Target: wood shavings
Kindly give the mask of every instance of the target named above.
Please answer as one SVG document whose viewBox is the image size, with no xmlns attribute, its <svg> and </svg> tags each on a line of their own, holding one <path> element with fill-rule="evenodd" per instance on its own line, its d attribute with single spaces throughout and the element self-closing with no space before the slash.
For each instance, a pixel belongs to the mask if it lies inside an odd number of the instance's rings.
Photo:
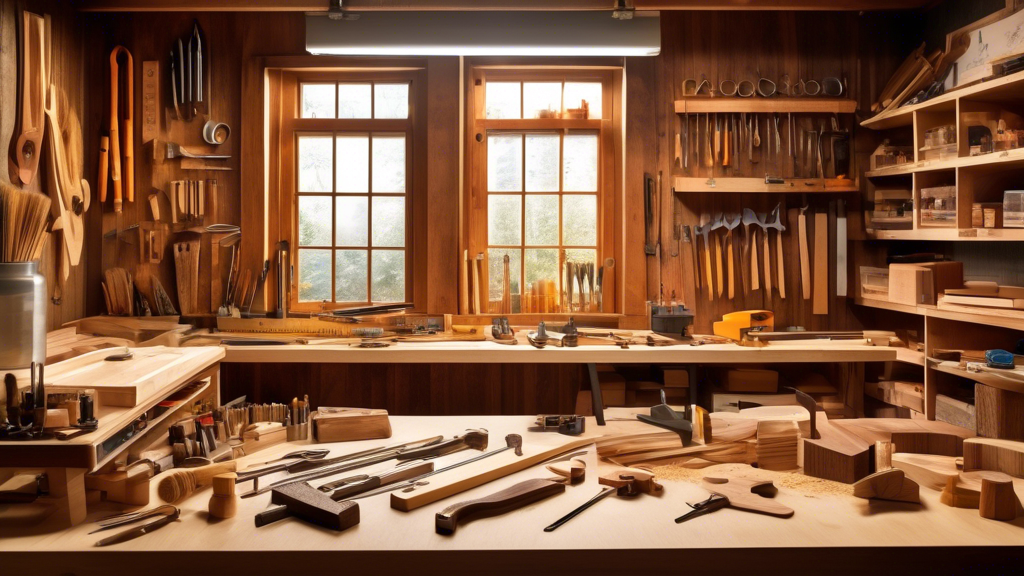
<svg viewBox="0 0 1024 576">
<path fill-rule="evenodd" d="M 705 476 L 726 475 L 732 474 L 760 480 L 771 480 L 777 488 L 790 490 L 806 496 L 853 495 L 853 486 L 808 476 L 798 472 L 781 472 L 764 470 L 741 464 L 723 464 L 707 467 L 697 468 L 687 467 L 691 462 L 652 467 L 655 474 L 660 480 L 686 482 L 699 484 Z M 698 466 L 704 463 L 698 462 Z"/>
</svg>

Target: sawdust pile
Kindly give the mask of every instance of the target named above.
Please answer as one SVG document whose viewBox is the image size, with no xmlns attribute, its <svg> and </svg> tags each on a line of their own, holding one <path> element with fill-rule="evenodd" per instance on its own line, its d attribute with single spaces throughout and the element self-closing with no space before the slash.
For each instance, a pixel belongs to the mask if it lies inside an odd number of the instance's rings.
<svg viewBox="0 0 1024 576">
<path fill-rule="evenodd" d="M 728 475 L 740 476 L 762 480 L 771 480 L 777 488 L 786 489 L 809 496 L 828 495 L 853 495 L 852 485 L 811 477 L 798 472 L 782 472 L 763 470 L 744 464 L 722 464 L 700 469 L 688 468 L 680 464 L 670 464 L 652 467 L 656 477 L 661 480 L 700 483 L 705 476 Z"/>
</svg>

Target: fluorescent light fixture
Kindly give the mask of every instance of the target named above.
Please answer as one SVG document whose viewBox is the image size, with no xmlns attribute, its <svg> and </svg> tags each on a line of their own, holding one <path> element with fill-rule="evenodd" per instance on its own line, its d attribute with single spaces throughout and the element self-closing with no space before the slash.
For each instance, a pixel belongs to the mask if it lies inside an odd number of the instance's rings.
<svg viewBox="0 0 1024 576">
<path fill-rule="evenodd" d="M 654 56 L 660 52 L 660 17 L 658 12 L 636 12 L 634 18 L 627 20 L 613 19 L 609 11 L 566 11 L 452 12 L 448 11 L 420 12 L 403 11 L 399 12 L 363 12 L 356 20 L 333 20 L 321 15 L 307 15 L 306 20 L 306 47 L 311 54 L 356 55 L 569 56 Z"/>
</svg>

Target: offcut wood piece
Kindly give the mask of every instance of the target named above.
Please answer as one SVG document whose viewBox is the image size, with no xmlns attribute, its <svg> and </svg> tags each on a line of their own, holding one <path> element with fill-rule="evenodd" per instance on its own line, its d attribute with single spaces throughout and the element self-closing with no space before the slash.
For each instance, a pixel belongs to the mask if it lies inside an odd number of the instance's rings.
<svg viewBox="0 0 1024 576">
<path fill-rule="evenodd" d="M 772 481 L 756 480 L 748 478 L 728 476 L 730 477 L 705 477 L 702 484 L 704 488 L 710 492 L 726 497 L 729 501 L 729 506 L 739 509 L 785 518 L 791 517 L 794 513 L 793 509 L 783 505 L 773 499 L 778 492 Z"/>
<path fill-rule="evenodd" d="M 876 471 L 881 471 L 893 468 L 892 460 L 892 456 L 894 452 L 894 446 L 891 442 L 883 441 L 876 441 L 874 449 L 874 463 Z"/>
<path fill-rule="evenodd" d="M 859 419 L 832 420 L 830 424 L 858 437 L 872 445 L 878 441 L 891 441 L 898 451 L 951 456 L 963 456 L 963 440 L 972 437 L 974 432 L 941 422 L 915 419 L 889 418 L 863 418 Z"/>
<path fill-rule="evenodd" d="M 934 304 L 936 296 L 933 289 L 934 283 L 932 270 L 916 264 L 890 264 L 889 269 L 888 300 L 891 302 L 913 306 L 924 304 Z"/>
<path fill-rule="evenodd" d="M 853 486 L 854 496 L 866 499 L 878 499 L 905 502 L 920 503 L 919 485 L 911 479 L 906 477 L 905 473 L 900 469 L 892 468 L 877 472 L 858 481 Z"/>
<path fill-rule="evenodd" d="M 914 410 L 920 413 L 924 413 L 924 387 L 922 383 L 885 380 L 881 381 L 864 383 L 864 393 L 878 400 L 894 405 Z"/>
<path fill-rule="evenodd" d="M 725 392 L 736 393 L 742 392 L 772 394 L 778 392 L 778 372 L 774 370 L 748 369 L 727 369 L 722 375 L 722 386 Z"/>
<path fill-rule="evenodd" d="M 174 253 L 179 305 L 183 315 L 199 313 L 198 302 L 198 284 L 200 253 L 200 241 L 194 241 L 182 242 L 174 244 Z"/>
<path fill-rule="evenodd" d="M 1004 473 L 993 471 L 978 471 L 962 472 L 955 477 L 948 478 L 939 500 L 949 506 L 961 508 L 979 509 L 983 481 L 987 480 L 999 483 L 1009 483 L 1012 487 L 1014 483 L 1012 478 Z M 1018 498 L 1014 494 L 1014 505 L 1017 515 L 1024 514 L 1024 510 L 1021 506 Z"/>
<path fill-rule="evenodd" d="M 976 406 L 972 404 L 941 394 L 936 394 L 936 420 L 967 429 L 976 430 Z"/>
<path fill-rule="evenodd" d="M 1005 473 L 1013 477 L 1024 478 L 1024 443 L 1015 441 L 979 437 L 965 440 L 963 448 L 963 466 L 965 471 L 982 470 L 993 470 Z"/>
<path fill-rule="evenodd" d="M 978 435 L 989 438 L 1020 441 L 1024 440 L 1024 394 L 1014 392 L 978 383 L 975 383 L 976 430 Z"/>
<path fill-rule="evenodd" d="M 892 456 L 892 466 L 901 470 L 911 479 L 924 487 L 939 491 L 943 489 L 950 477 L 958 477 L 960 472 L 956 463 L 956 457 L 936 455 L 916 454 L 895 452 Z"/>
<path fill-rule="evenodd" d="M 134 506 L 145 506 L 149 504 L 150 498 L 150 480 L 153 476 L 153 465 L 143 462 L 141 466 L 135 463 L 121 470 L 103 474 L 90 474 L 85 477 L 85 487 L 90 490 L 97 490 L 103 492 L 106 500 L 113 502 L 125 503 Z"/>
<path fill-rule="evenodd" d="M 237 512 L 237 499 L 235 490 L 237 474 L 233 472 L 227 472 L 213 477 L 212 482 L 213 492 L 208 505 L 208 509 L 211 516 L 215 518 L 224 519 L 230 518 L 235 516 Z"/>
<path fill-rule="evenodd" d="M 799 428 L 795 422 L 784 420 L 780 421 L 760 421 L 757 426 L 756 449 L 758 467 L 767 470 L 792 470 L 797 468 L 797 454 L 799 438 Z"/>
<path fill-rule="evenodd" d="M 381 409 L 341 408 L 321 407 L 310 416 L 313 438 L 317 442 L 338 442 L 387 438 L 391 438 L 392 432 L 387 410 Z"/>
<path fill-rule="evenodd" d="M 271 503 L 286 506 L 290 515 L 297 517 L 311 523 L 333 530 L 342 531 L 359 523 L 360 519 L 358 503 L 352 501 L 336 502 L 327 494 L 316 489 L 303 481 L 275 488 L 272 492 Z"/>
<path fill-rule="evenodd" d="M 870 473 L 873 442 L 868 442 L 849 432 L 834 425 L 822 412 L 818 412 L 816 420 L 816 428 L 821 437 L 817 439 L 801 438 L 801 464 L 806 475 L 849 484 L 856 482 Z"/>
<path fill-rule="evenodd" d="M 808 207 L 801 207 L 798 220 L 800 267 L 802 296 L 804 300 L 810 300 L 812 295 L 811 285 L 810 262 L 807 227 L 807 218 L 805 212 Z"/>
<path fill-rule="evenodd" d="M 814 237 L 813 296 L 812 310 L 814 315 L 828 315 L 829 297 L 828 285 L 829 281 L 828 216 L 826 212 L 815 212 Z"/>
<path fill-rule="evenodd" d="M 15 142 L 11 159 L 11 174 L 17 176 L 23 187 L 31 184 L 37 172 L 41 153 L 44 130 L 44 106 L 49 75 L 50 54 L 49 33 L 49 18 L 34 14 L 26 10 L 21 13 L 22 21 L 20 38 L 21 42 L 21 85 L 19 106 L 18 127 L 12 137 Z"/>
<path fill-rule="evenodd" d="M 176 503 L 186 498 L 199 489 L 212 484 L 214 477 L 220 474 L 237 471 L 237 466 L 235 460 L 190 469 L 186 469 L 174 471 L 160 480 L 157 493 L 162 500 L 168 503 Z"/>
<path fill-rule="evenodd" d="M 1005 479 L 996 477 L 983 477 L 981 481 L 979 508 L 979 515 L 984 518 L 1005 521 L 1015 520 L 1017 513 L 1017 509 L 1021 506 L 1014 490 L 1013 482 L 1007 476 Z"/>
</svg>

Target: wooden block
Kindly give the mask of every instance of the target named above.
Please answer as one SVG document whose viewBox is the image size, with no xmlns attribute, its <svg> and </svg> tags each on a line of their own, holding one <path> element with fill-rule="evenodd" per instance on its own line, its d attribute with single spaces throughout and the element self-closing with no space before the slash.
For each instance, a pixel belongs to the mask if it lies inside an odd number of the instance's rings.
<svg viewBox="0 0 1024 576">
<path fill-rule="evenodd" d="M 575 414 L 583 416 L 593 416 L 593 405 L 592 394 L 590 390 L 580 390 L 577 395 L 576 403 Z"/>
<path fill-rule="evenodd" d="M 893 467 L 904 471 L 905 475 L 920 485 L 935 490 L 942 490 L 950 477 L 958 477 L 959 473 L 955 457 L 946 456 L 903 453 L 896 452 L 891 457 Z"/>
<path fill-rule="evenodd" d="M 878 441 L 891 441 L 895 446 L 896 451 L 953 456 L 963 456 L 963 439 L 974 436 L 970 431 L 943 423 L 925 420 L 864 418 L 840 420 L 831 423 L 834 427 L 839 427 L 873 445 Z"/>
<path fill-rule="evenodd" d="M 827 212 L 815 212 L 814 217 L 814 247 L 813 256 L 814 260 L 813 273 L 813 300 L 812 309 L 814 315 L 827 315 L 829 307 L 829 265 L 828 216 Z"/>
<path fill-rule="evenodd" d="M 757 430 L 756 450 L 758 467 L 767 470 L 792 470 L 798 468 L 797 459 L 797 450 L 800 433 L 799 428 L 796 422 L 789 420 L 773 421 L 758 421 Z"/>
<path fill-rule="evenodd" d="M 311 426 L 314 442 L 338 442 L 390 438 L 392 434 L 390 423 L 387 411 L 382 409 L 330 408 L 321 407 L 310 416 Z"/>
<path fill-rule="evenodd" d="M 689 388 L 689 376 L 687 370 L 683 369 L 677 369 L 673 368 L 663 370 L 663 376 L 664 386 L 667 388 Z"/>
<path fill-rule="evenodd" d="M 44 470 L 47 476 L 49 484 L 49 497 L 55 499 L 57 504 L 54 514 L 60 524 L 69 527 L 77 525 L 83 522 L 87 516 L 85 478 L 87 470 L 74 468 L 49 468 Z"/>
<path fill-rule="evenodd" d="M 1024 478 L 1024 442 L 986 438 L 967 438 L 963 445 L 963 459 L 964 471 L 981 470 L 993 470 L 1005 473 L 1013 477 Z"/>
<path fill-rule="evenodd" d="M 984 518 L 1005 521 L 1015 520 L 1017 514 L 1017 510 L 1020 504 L 1015 493 L 1012 480 L 1007 475 L 1006 479 L 995 477 L 982 477 L 979 506 L 979 515 Z"/>
<path fill-rule="evenodd" d="M 773 370 L 747 369 L 728 369 L 722 375 L 722 387 L 726 392 L 735 393 L 756 393 L 773 394 L 778 391 L 778 372 Z"/>
<path fill-rule="evenodd" d="M 960 477 L 956 476 L 948 478 L 940 496 L 940 502 L 949 506 L 959 508 L 975 509 L 978 508 L 980 499 L 980 487 L 977 491 L 968 486 L 961 486 Z"/>
<path fill-rule="evenodd" d="M 950 289 L 958 289 L 962 288 L 964 284 L 963 276 L 963 262 L 953 261 L 943 261 L 918 264 L 920 266 L 933 272 L 932 277 L 932 293 L 936 296 Z M 934 299 L 930 304 L 935 304 Z"/>
<path fill-rule="evenodd" d="M 1010 440 L 1024 440 L 1024 394 L 1012 392 L 977 383 L 975 383 L 976 429 L 978 436 Z"/>
<path fill-rule="evenodd" d="M 888 301 L 913 306 L 924 304 L 935 304 L 936 295 L 933 291 L 934 284 L 932 271 L 917 264 L 892 264 L 889 268 L 889 284 Z"/>
<path fill-rule="evenodd" d="M 851 484 L 870 474 L 873 442 L 867 442 L 836 426 L 826 418 L 817 418 L 816 429 L 822 438 L 816 440 L 807 438 L 802 439 L 803 470 L 805 475 Z"/>
<path fill-rule="evenodd" d="M 876 441 L 874 448 L 874 468 L 876 472 L 886 470 L 892 468 L 892 456 L 894 449 L 892 442 L 884 441 Z"/>
<path fill-rule="evenodd" d="M 936 394 L 936 412 L 935 416 L 936 420 L 960 427 L 972 430 L 976 430 L 976 408 L 974 404 L 970 404 L 941 394 Z"/>
<path fill-rule="evenodd" d="M 854 496 L 866 499 L 877 499 L 916 503 L 920 503 L 919 485 L 911 479 L 906 477 L 904 471 L 894 468 L 877 472 L 858 481 L 854 485 Z"/>
</svg>

